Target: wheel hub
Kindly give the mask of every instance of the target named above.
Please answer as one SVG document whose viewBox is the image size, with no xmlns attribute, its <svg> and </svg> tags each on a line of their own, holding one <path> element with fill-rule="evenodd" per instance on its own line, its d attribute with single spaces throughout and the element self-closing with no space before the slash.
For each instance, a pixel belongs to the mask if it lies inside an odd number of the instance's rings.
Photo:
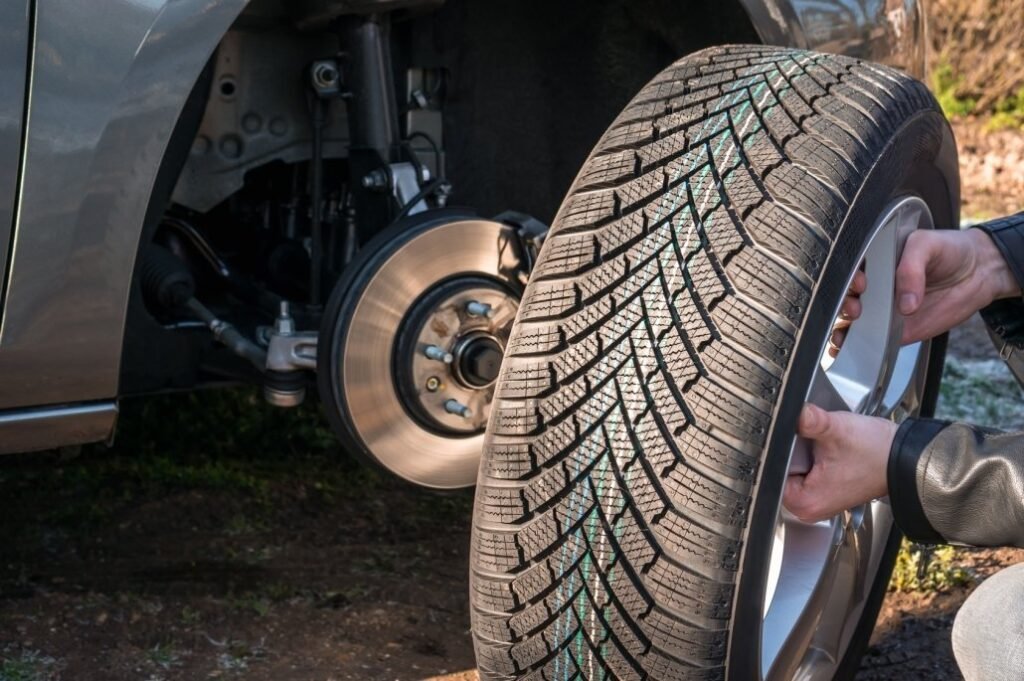
<svg viewBox="0 0 1024 681">
<path fill-rule="evenodd" d="M 443 284 L 425 294 L 409 316 L 407 328 L 401 331 L 395 359 L 400 392 L 410 412 L 428 428 L 454 435 L 468 435 L 482 432 L 486 425 L 494 392 L 493 385 L 498 375 L 505 347 L 518 306 L 518 297 L 498 284 L 477 278 L 461 278 Z"/>
<path fill-rule="evenodd" d="M 455 365 L 466 383 L 471 386 L 481 388 L 489 386 L 497 379 L 504 351 L 502 345 L 493 337 L 485 335 L 480 337 L 468 338 L 461 344 Z"/>
</svg>

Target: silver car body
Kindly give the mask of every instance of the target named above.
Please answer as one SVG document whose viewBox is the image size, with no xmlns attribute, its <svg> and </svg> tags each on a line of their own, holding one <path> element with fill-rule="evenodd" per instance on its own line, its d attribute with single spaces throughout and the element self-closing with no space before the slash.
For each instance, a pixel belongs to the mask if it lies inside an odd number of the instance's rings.
<svg viewBox="0 0 1024 681">
<path fill-rule="evenodd" d="M 103 440 L 111 435 L 115 422 L 128 297 L 141 235 L 154 184 L 179 114 L 211 54 L 247 5 L 245 0 L 13 0 L 0 5 L 0 23 L 5 38 L 0 42 L 0 272 L 3 276 L 0 334 L 0 453 Z M 920 77 L 924 71 L 924 19 L 916 0 L 741 0 L 754 27 L 766 43 L 839 52 L 901 67 Z"/>
</svg>

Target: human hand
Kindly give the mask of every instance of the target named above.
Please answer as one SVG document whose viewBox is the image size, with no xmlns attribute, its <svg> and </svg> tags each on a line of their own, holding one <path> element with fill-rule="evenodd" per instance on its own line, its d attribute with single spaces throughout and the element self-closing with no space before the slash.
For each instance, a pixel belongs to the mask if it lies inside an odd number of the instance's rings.
<svg viewBox="0 0 1024 681">
<path fill-rule="evenodd" d="M 843 511 L 860 505 L 887 494 L 887 464 L 890 451 L 898 426 L 890 420 L 844 412 L 829 412 L 808 403 L 801 412 L 798 427 L 799 435 L 811 441 L 813 466 L 806 474 L 789 476 L 784 490 L 783 505 L 796 517 L 806 522 L 815 522 L 830 518 Z"/>
<path fill-rule="evenodd" d="M 831 357 L 837 357 L 842 346 L 850 326 L 862 314 L 862 305 L 860 297 L 866 289 L 867 283 L 866 275 L 863 270 L 858 270 L 855 274 L 840 310 L 839 316 L 834 322 L 828 346 L 828 352 Z"/>
<path fill-rule="evenodd" d="M 978 229 L 961 230 L 916 230 L 908 238 L 896 272 L 896 301 L 899 312 L 904 315 L 902 343 L 906 344 L 931 338 L 947 331 L 996 299 L 1020 295 L 1021 291 L 1002 255 L 986 233 Z"/>
</svg>

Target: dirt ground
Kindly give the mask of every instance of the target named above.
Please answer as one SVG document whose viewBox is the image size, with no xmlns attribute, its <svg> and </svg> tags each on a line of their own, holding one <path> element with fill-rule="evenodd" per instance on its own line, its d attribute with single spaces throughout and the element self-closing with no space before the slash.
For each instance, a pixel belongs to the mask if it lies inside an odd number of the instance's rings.
<svg viewBox="0 0 1024 681">
<path fill-rule="evenodd" d="M 363 494 L 333 496 L 314 485 L 288 481 L 269 491 L 270 503 L 256 501 L 235 489 L 188 489 L 131 501 L 118 511 L 78 532 L 72 519 L 37 526 L 34 541 L 4 536 L 5 558 L 0 575 L 0 656 L 9 662 L 0 672 L 5 681 L 73 679 L 80 681 L 239 679 L 283 681 L 473 679 L 466 582 L 468 495 L 437 498 L 374 477 Z M 948 643 L 952 617 L 967 590 L 889 595 L 859 680 L 957 679 Z M 38 493 L 30 474 L 20 483 L 12 481 L 41 463 L 26 461 L 4 471 L 3 499 L 19 503 L 18 513 L 46 516 L 54 504 L 71 502 L 65 494 Z M 963 557 L 982 577 L 1002 565 L 1024 559 L 1022 552 L 974 551 Z M 64 466 L 90 465 L 82 460 Z"/>
<path fill-rule="evenodd" d="M 379 476 L 359 474 L 355 485 L 326 470 L 327 460 L 296 461 L 297 469 L 314 479 L 272 482 L 258 493 L 232 482 L 221 485 L 208 476 L 168 485 L 143 482 L 105 465 L 104 454 L 92 452 L 73 462 L 19 460 L 6 463 L 0 485 L 5 510 L 0 595 L 0 680 L 17 681 L 64 679 L 87 681 L 229 678 L 269 680 L 359 679 L 363 680 L 420 679 L 472 667 L 466 584 L 469 494 L 439 496 L 422 493 Z M 86 495 L 107 484 L 123 486 L 123 503 L 117 501 L 99 517 L 90 518 Z M 78 478 L 77 467 L 98 467 L 85 485 Z M 79 518 L 53 512 L 58 505 L 71 509 Z M 24 524 L 20 532 L 10 529 L 12 515 Z"/>
<path fill-rule="evenodd" d="M 158 411 L 181 407 L 156 434 L 143 425 L 155 417 L 150 403 L 144 411 L 129 404 L 124 441 L 113 451 L 91 450 L 68 462 L 54 454 L 6 459 L 0 473 L 4 521 L 0 530 L 0 679 L 4 681 L 152 681 L 230 679 L 261 681 L 473 679 L 466 582 L 469 493 L 438 495 L 417 491 L 321 449 L 275 452 L 251 452 L 252 444 L 266 440 L 258 428 L 231 446 L 242 452 L 214 467 L 198 463 L 199 457 L 177 448 L 192 435 L 177 422 L 196 407 L 177 398 L 161 398 Z M 889 593 L 859 679 L 869 681 L 904 679 L 958 679 L 948 643 L 952 617 L 969 590 L 960 588 L 940 593 Z M 1002 565 L 1024 560 L 1024 551 L 968 551 L 959 559 L 981 579 Z M 977 350 L 973 334 L 958 334 L 954 345 Z M 173 464 L 153 453 L 167 447 L 176 453 Z M 136 447 L 137 437 L 154 437 L 151 446 Z"/>
<path fill-rule="evenodd" d="M 237 678 L 258 681 L 472 679 L 473 658 L 469 629 L 466 574 L 470 493 L 439 495 L 416 491 L 340 454 L 320 425 L 315 406 L 287 415 L 262 406 L 254 393 L 168 397 L 126 406 L 116 448 L 5 458 L 0 469 L 0 681 L 158 681 Z M 971 587 L 954 587 L 942 592 L 889 593 L 858 680 L 958 679 L 948 640 L 952 617 Z M 1022 208 L 1021 165 L 1012 168 L 995 150 L 1024 152 L 1024 136 L 988 138 L 960 129 L 967 216 Z M 969 386 L 944 392 L 945 401 L 981 402 L 1000 395 L 1017 405 L 1020 391 L 1004 376 L 978 383 L 975 366 L 989 366 L 994 355 L 976 321 L 953 334 L 952 351 Z M 957 558 L 980 580 L 1001 566 L 1024 560 L 1024 551 L 962 551 Z M 1006 402 L 986 403 L 992 414 L 1007 414 Z M 946 404 L 953 416 L 964 405 Z"/>
</svg>

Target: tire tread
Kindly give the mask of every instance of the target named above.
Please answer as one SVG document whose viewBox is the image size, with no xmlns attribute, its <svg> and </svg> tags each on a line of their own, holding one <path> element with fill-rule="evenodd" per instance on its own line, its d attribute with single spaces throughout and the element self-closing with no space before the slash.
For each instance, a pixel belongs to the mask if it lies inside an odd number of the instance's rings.
<svg viewBox="0 0 1024 681">
<path fill-rule="evenodd" d="M 642 679 L 723 680 L 731 612 L 751 498 L 774 409 L 803 318 L 831 245 L 868 169 L 903 120 L 937 105 L 923 86 L 898 72 L 854 59 L 764 46 L 730 46 L 706 50 L 678 61 L 646 85 L 599 142 L 559 211 L 526 293 L 499 380 L 481 471 L 474 520 L 471 586 L 475 642 L 481 679 Z"/>
</svg>

